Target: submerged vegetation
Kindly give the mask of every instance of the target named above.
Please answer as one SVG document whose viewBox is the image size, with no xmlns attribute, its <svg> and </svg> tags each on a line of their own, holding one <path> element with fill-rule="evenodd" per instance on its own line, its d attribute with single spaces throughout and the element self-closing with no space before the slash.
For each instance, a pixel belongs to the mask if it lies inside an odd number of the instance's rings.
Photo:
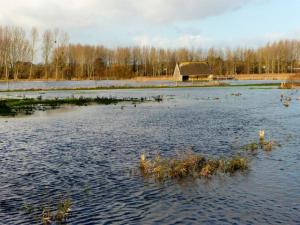
<svg viewBox="0 0 300 225">
<path fill-rule="evenodd" d="M 265 151 L 271 151 L 275 148 L 277 147 L 281 147 L 281 146 L 278 142 L 274 140 L 269 140 L 271 141 L 265 141 L 261 143 L 260 144 L 261 148 Z"/>
<path fill-rule="evenodd" d="M 256 154 L 258 150 L 262 150 L 267 152 L 271 151 L 276 148 L 281 146 L 277 141 L 273 140 L 268 141 L 262 140 L 264 141 L 257 142 L 253 142 L 245 145 L 241 147 L 242 150 L 250 152 L 254 154 Z"/>
<path fill-rule="evenodd" d="M 281 147 L 281 146 L 277 141 L 273 140 L 266 141 L 265 138 L 265 134 L 264 130 L 260 130 L 259 133 L 259 141 L 257 142 L 253 142 L 245 145 L 241 147 L 242 150 L 250 152 L 254 154 L 257 153 L 258 150 L 262 150 L 267 152 L 271 151 L 275 148 L 277 147 Z"/>
<path fill-rule="evenodd" d="M 28 204 L 24 204 L 23 208 L 25 213 L 31 215 L 36 219 L 34 220 L 41 221 L 42 225 L 59 224 L 66 223 L 68 218 L 69 218 L 71 211 L 72 203 L 71 199 L 67 198 L 65 199 L 63 198 L 58 201 L 56 207 L 52 206 L 49 204 L 46 206 L 42 206 L 37 208 L 33 206 Z"/>
<path fill-rule="evenodd" d="M 248 156 L 255 153 L 260 149 L 267 152 L 272 151 L 274 148 L 282 146 L 275 140 L 265 141 L 265 134 L 264 130 L 259 130 L 259 141 L 248 144 L 241 147 L 241 149 L 247 152 L 252 153 L 250 154 L 237 155 L 230 158 L 208 158 L 196 153 L 190 152 L 184 152 L 183 154 L 169 157 L 162 157 L 158 154 L 152 159 L 147 159 L 144 153 L 141 155 L 139 168 L 141 172 L 142 176 L 147 177 L 153 178 L 160 181 L 168 179 L 177 179 L 189 177 L 198 178 L 204 177 L 207 178 L 212 176 L 218 173 L 229 174 L 233 174 L 238 171 L 246 171 L 249 167 L 249 162 L 250 160 Z"/>
<path fill-rule="evenodd" d="M 66 200 L 62 200 L 58 203 L 57 208 L 56 210 L 52 210 L 52 209 L 48 207 L 43 209 L 42 214 L 42 221 L 43 225 L 47 225 L 50 224 L 55 221 L 55 222 L 60 223 L 65 222 L 68 218 L 69 214 L 71 211 L 71 209 L 72 203 L 70 199 L 64 199 Z"/>
<path fill-rule="evenodd" d="M 218 172 L 223 173 L 227 173 L 232 174 L 238 171 L 244 171 L 248 169 L 248 159 L 244 157 L 238 156 L 228 159 L 210 159 L 195 153 L 190 152 L 185 154 L 168 158 L 164 158 L 158 155 L 153 159 L 146 159 L 145 155 L 141 155 L 140 164 L 140 169 L 143 176 L 147 177 L 151 177 L 157 179 L 157 180 L 174 179 L 189 177 L 210 177 Z"/>
<path fill-rule="evenodd" d="M 16 89 L 12 89 L 0 90 L 0 93 L 5 92 L 5 93 L 16 92 L 31 92 L 54 91 L 83 91 L 106 90 L 124 90 L 147 89 L 169 89 L 174 88 L 172 89 L 181 88 L 197 88 L 218 87 L 222 88 L 231 87 L 247 87 L 251 88 L 259 87 L 263 88 L 270 87 L 279 88 L 280 84 L 281 83 L 264 83 L 242 84 L 230 84 L 225 82 L 215 81 L 210 81 L 208 82 L 194 82 L 190 83 L 184 82 L 179 82 L 172 84 L 174 85 L 169 84 L 163 85 L 165 84 L 154 85 L 132 86 L 125 85 L 117 86 L 111 85 L 113 86 L 106 86 L 84 87 L 76 87 L 72 88 L 68 87 L 62 88 L 51 88 L 47 89 L 43 88 Z"/>
<path fill-rule="evenodd" d="M 19 114 L 31 114 L 38 110 L 44 111 L 48 109 L 54 109 L 59 107 L 62 105 L 70 105 L 83 106 L 93 104 L 104 104 L 102 105 L 116 104 L 122 102 L 130 102 L 135 104 L 144 102 L 149 101 L 154 101 L 158 102 L 162 101 L 162 96 L 156 96 L 148 98 L 143 97 L 139 98 L 122 98 L 106 97 L 86 98 L 82 97 L 78 98 L 70 97 L 72 98 L 57 99 L 59 98 L 51 99 L 44 99 L 43 100 L 41 96 L 35 99 L 31 98 L 17 99 L 6 99 L 0 100 L 0 116 L 13 116 Z"/>
<path fill-rule="evenodd" d="M 288 107 L 289 107 L 290 103 L 292 100 L 293 99 L 289 96 L 286 96 L 282 94 L 281 95 L 280 100 L 283 105 L 283 106 Z"/>
</svg>

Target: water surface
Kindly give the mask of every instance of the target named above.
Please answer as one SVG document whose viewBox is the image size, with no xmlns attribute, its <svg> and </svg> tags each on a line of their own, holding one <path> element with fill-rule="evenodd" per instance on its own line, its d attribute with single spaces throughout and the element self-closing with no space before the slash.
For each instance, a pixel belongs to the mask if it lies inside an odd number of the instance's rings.
<svg viewBox="0 0 300 225">
<path fill-rule="evenodd" d="M 43 112 L 38 112 L 31 116 L 23 116 L 12 118 L 4 117 L 0 118 L 0 224 L 31 224 L 35 221 L 21 209 L 24 203 L 37 206 L 56 198 L 63 194 L 70 197 L 73 203 L 69 224 L 300 224 L 300 151 L 300 101 L 296 100 L 300 93 L 292 91 L 250 89 L 246 87 L 232 88 L 154 89 L 134 90 L 42 92 L 44 98 L 75 96 L 111 96 L 130 97 L 163 95 L 165 100 L 161 103 L 146 103 L 135 106 L 130 104 L 102 106 L 98 105 L 83 107 L 69 107 Z M 141 152 L 153 157 L 158 151 L 163 155 L 173 155 L 188 149 L 210 156 L 230 156 L 240 152 L 239 146 L 257 139 L 258 130 L 264 128 L 268 139 L 274 139 L 281 143 L 282 147 L 269 153 L 261 152 L 252 159 L 249 172 L 232 176 L 217 176 L 210 180 L 202 179 L 197 180 L 171 181 L 160 183 L 142 178 L 139 174 L 131 173 L 132 168 L 136 168 Z M 280 94 L 292 96 L 292 102 L 288 108 L 281 105 Z M 1 96 L 20 95 L 24 93 L 1 93 Z M 26 94 L 34 98 L 42 93 L 36 92 Z M 240 92 L 242 95 L 238 97 L 231 94 Z"/>
</svg>

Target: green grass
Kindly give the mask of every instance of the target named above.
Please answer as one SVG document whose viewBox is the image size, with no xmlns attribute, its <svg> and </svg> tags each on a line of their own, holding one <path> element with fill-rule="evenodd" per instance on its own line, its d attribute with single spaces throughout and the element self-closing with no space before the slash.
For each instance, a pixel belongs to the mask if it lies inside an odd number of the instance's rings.
<svg viewBox="0 0 300 225">
<path fill-rule="evenodd" d="M 17 99 L 6 99 L 0 100 L 0 116 L 13 116 L 19 114 L 31 114 L 38 110 L 42 110 L 44 111 L 48 109 L 54 109 L 59 107 L 63 105 L 69 105 L 84 106 L 92 104 L 101 104 L 105 105 L 116 104 L 122 102 L 130 102 L 135 104 L 144 102 L 149 101 L 154 101 L 158 102 L 162 101 L 162 96 L 154 96 L 156 97 L 146 98 L 143 97 L 139 98 L 121 98 L 105 97 L 87 98 L 79 97 L 81 98 L 49 99 L 43 99 L 40 97 L 36 99 L 31 98 Z"/>
</svg>

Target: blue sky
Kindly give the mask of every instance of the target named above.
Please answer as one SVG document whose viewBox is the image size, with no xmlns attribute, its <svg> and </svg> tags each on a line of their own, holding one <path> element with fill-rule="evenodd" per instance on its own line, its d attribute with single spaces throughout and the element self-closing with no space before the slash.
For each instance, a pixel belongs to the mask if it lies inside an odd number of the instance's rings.
<svg viewBox="0 0 300 225">
<path fill-rule="evenodd" d="M 68 32 L 72 42 L 76 42 L 107 45 L 111 47 L 129 45 L 147 45 L 163 47 L 187 47 L 191 48 L 228 47 L 237 47 L 241 46 L 256 47 L 271 41 L 282 39 L 300 39 L 300 0 L 176 0 L 59 0 L 16 0 L 12 1 L 0 0 L 2 6 L 0 10 L 0 25 L 17 25 L 22 26 L 28 30 L 33 26 L 37 27 L 41 30 L 48 28 L 59 28 Z"/>
</svg>

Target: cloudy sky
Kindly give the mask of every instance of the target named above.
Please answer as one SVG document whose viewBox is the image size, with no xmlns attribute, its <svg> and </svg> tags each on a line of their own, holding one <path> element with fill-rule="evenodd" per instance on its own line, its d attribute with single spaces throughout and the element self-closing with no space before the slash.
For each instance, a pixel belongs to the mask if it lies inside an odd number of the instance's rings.
<svg viewBox="0 0 300 225">
<path fill-rule="evenodd" d="M 172 47 L 207 48 L 212 46 L 221 47 L 231 47 L 242 46 L 255 47 L 270 41 L 287 38 L 300 38 L 300 0 L 170 0 L 0 0 L 1 5 L 0 12 L 0 25 L 17 25 L 29 29 L 33 26 L 43 29 L 57 27 L 68 32 L 72 42 L 77 42 L 95 44 L 103 44 L 111 47 L 129 45 L 147 45 L 163 47 Z"/>
</svg>

